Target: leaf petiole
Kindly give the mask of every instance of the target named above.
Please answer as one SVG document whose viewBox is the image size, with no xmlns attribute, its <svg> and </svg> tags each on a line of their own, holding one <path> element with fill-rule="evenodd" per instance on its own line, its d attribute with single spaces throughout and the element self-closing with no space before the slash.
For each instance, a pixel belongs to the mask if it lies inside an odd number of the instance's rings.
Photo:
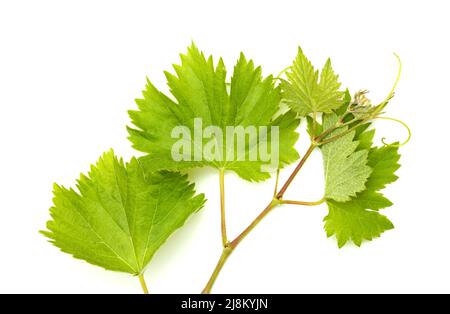
<svg viewBox="0 0 450 314">
<path fill-rule="evenodd" d="M 149 294 L 149 291 L 143 274 L 139 274 L 138 277 L 144 294 Z"/>
<path fill-rule="evenodd" d="M 281 200 L 280 203 L 283 204 L 299 205 L 304 206 L 316 206 L 321 204 L 325 202 L 325 198 L 320 199 L 322 200 L 311 202 L 302 201 L 288 200 Z"/>
<path fill-rule="evenodd" d="M 219 176 L 220 194 L 220 198 L 221 218 L 221 227 L 222 241 L 223 247 L 226 247 L 228 242 L 227 236 L 226 225 L 225 201 L 224 173 L 224 169 L 222 167 L 219 172 Z"/>
<path fill-rule="evenodd" d="M 275 198 L 278 191 L 279 177 L 280 173 L 280 169 L 277 169 L 276 176 L 275 185 L 273 197 Z"/>
</svg>

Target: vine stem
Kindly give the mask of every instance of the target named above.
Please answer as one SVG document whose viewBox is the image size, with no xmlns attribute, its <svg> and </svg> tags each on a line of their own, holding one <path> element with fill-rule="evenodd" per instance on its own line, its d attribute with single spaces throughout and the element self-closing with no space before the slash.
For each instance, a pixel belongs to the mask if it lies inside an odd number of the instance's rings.
<svg viewBox="0 0 450 314">
<path fill-rule="evenodd" d="M 316 143 L 312 143 L 301 160 L 292 173 L 283 186 L 278 193 L 276 197 L 277 199 L 281 199 L 288 188 L 302 167 L 313 151 L 316 147 Z"/>
<path fill-rule="evenodd" d="M 209 294 L 219 274 L 228 258 L 241 241 L 255 228 L 258 224 L 275 206 L 279 204 L 275 198 L 258 216 L 242 233 L 231 242 L 226 245 L 223 249 L 222 253 L 216 266 L 205 287 L 202 292 L 202 294 Z"/>
<path fill-rule="evenodd" d="M 220 198 L 221 218 L 221 227 L 222 241 L 223 247 L 226 247 L 228 242 L 227 236 L 226 225 L 225 201 L 225 193 L 224 174 L 224 170 L 225 169 L 221 168 L 219 173 L 220 189 Z"/>
<path fill-rule="evenodd" d="M 336 135 L 319 142 L 318 145 L 324 145 L 334 141 L 341 137 L 346 135 L 370 120 L 370 118 L 366 118 L 364 119 L 356 121 L 359 122 L 350 128 Z M 320 136 L 321 139 L 325 137 L 324 136 Z"/>
<path fill-rule="evenodd" d="M 305 163 L 317 145 L 312 143 L 303 157 L 283 186 L 273 199 L 259 215 L 231 242 L 225 241 L 224 248 L 217 264 L 205 287 L 202 292 L 204 294 L 209 294 L 217 278 L 228 258 L 234 250 L 241 242 L 272 210 L 272 209 L 281 204 L 283 195 Z M 310 205 L 310 206 L 321 204 L 322 200 L 318 202 L 297 202 L 297 204 L 304 203 L 303 205 Z M 222 223 L 224 223 L 224 208 L 223 206 L 222 215 Z M 223 185 L 223 177 L 219 180 Z M 221 201 L 223 196 L 221 187 Z M 223 176 L 223 172 L 221 172 L 221 177 Z M 226 239 L 226 237 L 222 239 Z"/>
<path fill-rule="evenodd" d="M 202 292 L 202 294 L 209 294 L 216 280 L 226 261 L 230 255 L 232 251 L 233 250 L 229 247 L 224 247 L 222 253 L 216 266 L 208 282 Z"/>
<path fill-rule="evenodd" d="M 138 277 L 144 294 L 149 294 L 149 291 L 143 274 L 139 274 Z"/>
<path fill-rule="evenodd" d="M 248 225 L 246 229 L 239 234 L 232 242 L 231 241 L 229 247 L 230 245 L 231 250 L 234 250 L 245 237 L 262 221 L 264 217 L 266 217 L 269 212 L 278 205 L 281 203 L 278 199 L 273 199 L 271 203 L 267 205 L 265 209 Z"/>
</svg>

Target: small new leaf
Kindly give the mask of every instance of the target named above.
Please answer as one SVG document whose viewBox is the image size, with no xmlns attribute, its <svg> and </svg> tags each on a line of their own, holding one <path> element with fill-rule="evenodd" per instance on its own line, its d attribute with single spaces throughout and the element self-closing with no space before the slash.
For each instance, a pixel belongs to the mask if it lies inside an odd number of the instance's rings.
<svg viewBox="0 0 450 314">
<path fill-rule="evenodd" d="M 87 176 L 81 175 L 77 185 L 78 191 L 54 185 L 54 205 L 50 210 L 52 219 L 47 223 L 48 231 L 41 231 L 55 246 L 77 258 L 109 270 L 119 271 L 136 275 L 141 274 L 157 250 L 177 228 L 181 227 L 189 216 L 201 208 L 205 201 L 203 194 L 195 196 L 194 186 L 187 181 L 185 176 L 175 173 L 159 173 L 145 174 L 138 160 L 134 158 L 126 164 L 116 158 L 112 150 L 102 156 Z"/>
<path fill-rule="evenodd" d="M 362 192 L 365 188 L 365 183 L 373 170 L 367 165 L 368 161 L 368 150 L 357 150 L 359 143 L 356 139 L 354 141 L 355 131 L 353 131 L 321 147 L 323 157 L 325 172 L 325 198 L 341 202 L 349 201 L 352 196 L 356 196 L 356 192 Z M 324 118 L 323 126 L 324 130 L 334 126 L 338 119 L 337 114 L 326 114 Z M 333 136 L 346 131 L 347 127 L 343 127 L 329 134 Z"/>
<path fill-rule="evenodd" d="M 327 60 L 320 74 L 320 81 L 319 78 L 319 73 L 312 65 L 303 52 L 301 48 L 299 48 L 297 56 L 291 68 L 291 71 L 286 73 L 288 80 L 282 80 L 283 98 L 288 105 L 301 116 L 305 116 L 311 113 L 316 113 L 321 112 L 326 113 L 330 113 L 341 106 L 344 93 L 339 91 L 340 85 L 337 75 L 333 71 L 330 59 Z"/>
</svg>

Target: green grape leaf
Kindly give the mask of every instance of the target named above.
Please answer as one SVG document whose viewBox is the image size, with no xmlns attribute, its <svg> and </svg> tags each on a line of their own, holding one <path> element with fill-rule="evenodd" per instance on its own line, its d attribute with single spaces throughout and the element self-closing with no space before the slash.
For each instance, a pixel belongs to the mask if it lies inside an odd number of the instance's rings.
<svg viewBox="0 0 450 314">
<path fill-rule="evenodd" d="M 372 147 L 369 152 L 368 157 L 368 165 L 373 170 L 365 184 L 366 188 L 365 190 L 359 193 L 353 198 L 344 204 L 351 206 L 356 206 L 360 208 L 375 210 L 375 211 L 389 207 L 393 205 L 391 201 L 389 200 L 382 194 L 379 191 L 385 188 L 385 186 L 397 180 L 399 178 L 394 174 L 400 167 L 399 162 L 400 156 L 398 153 L 398 147 L 390 145 L 392 146 L 376 147 Z M 373 138 L 374 130 L 369 130 L 360 135 L 359 140 L 369 134 L 369 138 Z"/>
<path fill-rule="evenodd" d="M 133 147 L 147 154 L 140 159 L 148 171 L 163 170 L 177 170 L 207 166 L 235 171 L 240 177 L 250 181 L 260 181 L 270 177 L 270 173 L 263 169 L 264 166 L 275 168 L 291 163 L 300 157 L 294 147 L 298 137 L 296 131 L 299 121 L 293 111 L 279 114 L 281 101 L 280 88 L 274 86 L 274 80 L 272 76 L 263 79 L 261 67 L 256 67 L 242 53 L 234 69 L 230 86 L 227 88 L 226 69 L 221 58 L 216 66 L 212 57 L 206 58 L 193 43 L 185 55 L 181 55 L 181 65 L 174 65 L 176 75 L 165 73 L 173 97 L 166 96 L 148 81 L 142 99 L 137 100 L 138 109 L 129 112 L 134 128 L 128 128 Z M 245 143 L 240 146 L 238 136 L 230 130 L 244 130 Z M 258 135 L 250 140 L 252 131 Z M 174 148 L 180 154 L 174 158 Z M 259 131 L 266 127 L 267 133 Z M 184 129 L 178 133 L 180 125 Z"/>
<path fill-rule="evenodd" d="M 379 147 L 372 147 L 372 140 L 374 136 L 374 130 L 367 130 L 360 133 L 357 137 L 359 144 L 358 150 L 365 150 L 370 147 L 367 164 L 373 170 L 365 183 L 366 189 L 358 193 L 347 202 L 337 202 L 333 200 L 327 200 L 329 214 L 324 218 L 325 224 L 325 229 L 328 236 L 336 235 L 339 247 L 341 247 L 350 241 L 360 246 L 363 240 L 371 240 L 380 236 L 383 232 L 394 228 L 392 222 L 386 217 L 376 211 L 392 206 L 394 204 L 380 192 L 387 185 L 398 179 L 395 172 L 400 166 L 398 162 L 400 158 L 398 151 L 398 146 L 394 145 Z"/>
<path fill-rule="evenodd" d="M 109 151 L 100 158 L 96 165 L 92 166 L 87 176 L 82 174 L 77 184 L 78 192 L 73 189 L 68 189 L 54 184 L 54 205 L 50 210 L 52 219 L 47 222 L 47 231 L 41 231 L 55 246 L 77 258 L 109 270 L 119 271 L 137 275 L 141 274 L 157 250 L 177 228 L 181 227 L 189 216 L 201 208 L 205 201 L 203 194 L 195 196 L 194 186 L 187 181 L 186 177 L 176 173 L 161 173 L 145 174 L 138 160 L 134 158 L 127 164 L 115 157 L 113 151 Z"/>
<path fill-rule="evenodd" d="M 354 135 L 358 138 L 359 144 L 357 148 L 357 150 L 370 150 L 372 145 L 373 139 L 375 134 L 375 130 L 373 129 L 366 132 L 361 133 L 361 134 L 359 137 L 357 133 Z M 366 125 L 362 126 L 365 127 Z"/>
<path fill-rule="evenodd" d="M 341 203 L 333 201 L 327 201 L 329 213 L 325 218 L 325 229 L 328 237 L 335 235 L 337 239 L 339 247 L 343 247 L 350 240 L 354 242 L 357 246 L 361 245 L 363 240 L 371 240 L 380 236 L 383 232 L 394 228 L 393 224 L 384 216 L 376 212 L 363 209 L 357 206 L 350 206 L 345 203 Z"/>
<path fill-rule="evenodd" d="M 381 147 L 374 147 L 370 150 L 369 155 L 368 164 L 373 170 L 372 174 L 366 184 L 367 189 L 370 190 L 377 191 L 385 188 L 385 186 L 394 182 L 399 178 L 395 173 L 400 167 L 399 161 L 400 157 L 398 150 L 398 143 L 393 143 L 395 144 Z"/>
<path fill-rule="evenodd" d="M 353 198 L 350 201 L 343 203 L 349 205 L 354 205 L 360 208 L 376 210 L 384 209 L 393 205 L 391 201 L 387 199 L 384 195 L 378 192 L 368 189 L 359 193 Z"/>
<path fill-rule="evenodd" d="M 334 200 L 340 202 L 348 201 L 353 196 L 365 189 L 365 183 L 373 170 L 367 165 L 368 161 L 368 150 L 356 150 L 359 144 L 358 140 L 354 140 L 355 130 L 331 142 L 321 146 L 325 172 L 325 198 Z M 337 114 L 328 114 L 323 116 L 323 129 L 326 130 L 333 126 L 338 119 Z M 346 127 L 343 127 L 330 134 L 331 137 L 346 131 Z"/>
<path fill-rule="evenodd" d="M 342 105 L 344 93 L 338 90 L 341 85 L 338 80 L 338 76 L 334 72 L 329 58 L 320 73 L 320 80 L 318 70 L 315 70 L 313 66 L 303 52 L 301 48 L 299 48 L 297 56 L 292 66 L 290 71 L 286 73 L 287 79 L 282 81 L 283 98 L 288 105 L 301 116 L 305 116 L 311 113 L 323 112 L 324 113 L 331 113 L 333 109 L 337 109 Z"/>
</svg>

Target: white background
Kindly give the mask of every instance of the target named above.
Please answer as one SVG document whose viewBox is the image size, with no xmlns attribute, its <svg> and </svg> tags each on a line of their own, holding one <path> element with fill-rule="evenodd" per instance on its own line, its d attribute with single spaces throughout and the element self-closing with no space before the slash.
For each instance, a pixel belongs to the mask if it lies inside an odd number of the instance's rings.
<svg viewBox="0 0 450 314">
<path fill-rule="evenodd" d="M 388 115 L 406 120 L 414 133 L 411 142 L 402 149 L 400 179 L 385 191 L 396 204 L 383 212 L 394 222 L 396 229 L 359 248 L 350 245 L 339 251 L 334 238 L 326 239 L 322 221 L 326 213 L 325 205 L 311 208 L 287 206 L 276 209 L 242 244 L 229 259 L 213 290 L 219 293 L 351 293 L 450 292 L 450 229 L 448 143 L 450 49 L 448 44 L 449 10 L 448 1 L 162 1 L 0 1 L 0 292 L 79 293 L 141 293 L 137 278 L 103 270 L 60 252 L 37 233 L 45 226 L 51 204 L 53 181 L 68 186 L 106 150 L 112 148 L 127 159 L 139 153 L 132 150 L 124 127 L 130 122 L 126 111 L 135 107 L 134 99 L 139 97 L 147 76 L 159 87 L 166 90 L 163 74 L 193 40 L 206 53 L 224 57 L 229 74 L 241 50 L 263 67 L 264 74 L 277 73 L 290 64 L 300 44 L 315 65 L 321 66 L 330 55 L 344 85 L 354 91 L 366 87 L 374 101 L 382 100 L 391 87 L 397 70 L 393 50 L 403 58 L 404 70 L 395 98 L 388 107 Z M 198 182 L 198 190 L 207 194 L 209 201 L 206 207 L 170 238 L 153 259 L 146 274 L 150 290 L 155 293 L 199 293 L 203 287 L 221 251 L 217 173 L 208 169 L 192 171 L 191 178 Z M 235 235 L 254 218 L 271 197 L 273 180 L 260 184 L 246 183 L 231 173 L 226 175 L 227 213 L 230 237 Z M 314 154 L 286 196 L 302 200 L 321 199 L 323 184 L 320 154 Z M 390 141 L 406 138 L 404 129 L 387 121 L 378 123 L 380 137 L 386 134 Z M 303 132 L 298 147 L 302 153 L 307 145 L 307 136 Z"/>
</svg>

